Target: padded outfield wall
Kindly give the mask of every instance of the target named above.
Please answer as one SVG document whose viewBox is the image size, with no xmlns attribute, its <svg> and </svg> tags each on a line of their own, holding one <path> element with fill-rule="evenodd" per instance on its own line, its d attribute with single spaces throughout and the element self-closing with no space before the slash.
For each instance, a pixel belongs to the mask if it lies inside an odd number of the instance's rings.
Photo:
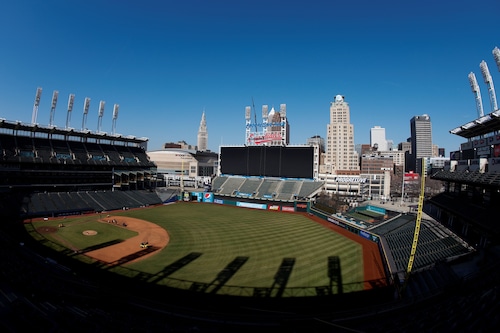
<svg viewBox="0 0 500 333">
<path fill-rule="evenodd" d="M 309 212 L 310 206 L 310 201 L 279 201 L 263 200 L 247 198 L 234 197 L 218 196 L 211 192 L 198 192 L 194 191 L 192 192 L 184 192 L 179 198 L 178 200 L 203 202 L 248 208 L 268 210 L 292 212 Z"/>
</svg>

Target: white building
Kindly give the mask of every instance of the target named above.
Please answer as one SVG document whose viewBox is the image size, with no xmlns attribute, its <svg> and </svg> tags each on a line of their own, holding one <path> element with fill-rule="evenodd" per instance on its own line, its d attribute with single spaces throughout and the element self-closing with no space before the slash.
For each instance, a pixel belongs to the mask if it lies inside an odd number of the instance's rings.
<svg viewBox="0 0 500 333">
<path fill-rule="evenodd" d="M 383 128 L 379 126 L 375 126 L 370 129 L 370 146 L 373 147 L 377 147 L 378 152 L 379 151 L 387 151 L 389 150 L 388 143 L 386 139 L 386 137 L 385 128 Z"/>
</svg>

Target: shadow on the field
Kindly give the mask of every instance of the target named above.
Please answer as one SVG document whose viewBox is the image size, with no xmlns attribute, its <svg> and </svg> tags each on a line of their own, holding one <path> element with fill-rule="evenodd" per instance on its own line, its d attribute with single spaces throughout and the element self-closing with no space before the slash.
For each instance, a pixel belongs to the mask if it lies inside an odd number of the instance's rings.
<svg viewBox="0 0 500 333">
<path fill-rule="evenodd" d="M 109 264 L 108 267 L 112 267 L 122 265 L 126 263 L 151 253 L 158 250 L 161 247 L 149 246 L 147 247 L 141 249 L 141 250 L 131 254 L 123 257 Z"/>
<path fill-rule="evenodd" d="M 117 244 L 118 244 L 124 241 L 125 240 L 120 239 L 116 239 L 106 242 L 102 243 L 92 246 L 87 247 L 79 251 L 79 253 L 84 253 L 103 248 Z"/>
<path fill-rule="evenodd" d="M 204 283 L 194 282 L 189 289 L 193 291 L 202 292 L 216 294 L 219 289 L 223 287 L 226 282 L 245 264 L 249 257 L 243 256 L 238 256 L 223 269 L 212 282 L 208 283 Z"/>
<path fill-rule="evenodd" d="M 286 288 L 287 283 L 291 274 L 296 261 L 296 258 L 283 258 L 282 262 L 276 273 L 274 277 L 274 281 L 271 287 L 268 288 L 264 287 L 255 288 L 253 296 L 256 297 L 270 297 L 272 296 L 281 298 Z"/>
<path fill-rule="evenodd" d="M 181 258 L 167 266 L 161 271 L 154 275 L 152 278 L 148 279 L 149 282 L 157 282 L 164 278 L 165 278 L 172 274 L 183 267 L 187 265 L 202 255 L 202 253 L 196 252 L 192 252 L 187 255 Z"/>
<path fill-rule="evenodd" d="M 334 285 L 334 283 L 337 288 L 336 292 L 337 294 L 341 294 L 343 293 L 343 289 L 341 271 L 340 258 L 337 256 L 331 256 L 329 257 L 328 258 L 328 276 L 330 279 L 330 283 L 329 287 L 330 289 L 330 293 L 333 293 L 333 289 Z"/>
</svg>

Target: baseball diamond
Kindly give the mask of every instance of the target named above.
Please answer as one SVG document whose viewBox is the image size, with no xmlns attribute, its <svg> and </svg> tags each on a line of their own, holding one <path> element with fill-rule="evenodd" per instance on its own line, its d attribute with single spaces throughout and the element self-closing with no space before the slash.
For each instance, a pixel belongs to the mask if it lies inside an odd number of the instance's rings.
<svg viewBox="0 0 500 333">
<path fill-rule="evenodd" d="M 252 295 L 266 288 L 269 296 L 317 295 L 318 289 L 328 293 L 358 291 L 385 284 L 386 278 L 378 249 L 374 243 L 314 216 L 306 214 L 265 211 L 209 204 L 180 202 L 175 204 L 150 208 L 115 212 L 102 219 L 98 215 L 64 218 L 64 227 L 53 228 L 60 223 L 60 219 L 32 222 L 34 230 L 41 231 L 50 227 L 53 233 L 41 232 L 48 239 L 76 251 L 80 254 L 112 267 L 121 266 L 119 272 L 126 272 L 129 276 L 146 275 L 152 283 L 174 286 L 182 279 L 184 288 L 203 285 L 200 291 L 232 295 L 242 295 L 242 289 Z M 340 266 L 334 277 L 329 273 L 328 260 L 333 257 L 339 258 Z M 247 258 L 237 269 L 231 268 L 230 263 L 236 258 Z M 89 235 L 89 225 L 93 226 L 95 236 L 90 238 L 77 235 Z M 293 262 L 287 271 L 282 268 L 283 261 Z M 200 255 L 186 262 L 186 257 L 195 253 Z M 150 246 L 147 252 L 140 245 L 145 242 Z"/>
</svg>

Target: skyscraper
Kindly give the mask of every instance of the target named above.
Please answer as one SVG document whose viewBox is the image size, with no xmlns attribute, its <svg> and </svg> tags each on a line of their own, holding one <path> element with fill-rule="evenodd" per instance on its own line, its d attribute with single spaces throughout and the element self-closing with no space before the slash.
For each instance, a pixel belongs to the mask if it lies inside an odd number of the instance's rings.
<svg viewBox="0 0 500 333">
<path fill-rule="evenodd" d="M 197 139 L 197 150 L 200 151 L 205 151 L 207 150 L 208 142 L 208 135 L 206 123 L 205 112 L 203 111 L 202 117 L 200 123 Z"/>
<path fill-rule="evenodd" d="M 385 132 L 385 128 L 383 128 L 379 126 L 375 126 L 370 129 L 370 145 L 372 148 L 377 147 L 378 152 L 379 151 L 387 151 L 388 147 Z"/>
<path fill-rule="evenodd" d="M 349 106 L 342 95 L 336 95 L 334 101 L 330 103 L 330 122 L 327 126 L 327 147 L 325 165 L 328 173 L 337 174 L 355 174 L 359 173 L 359 167 L 358 156 L 354 146 L 354 131 L 353 126 L 350 122 L 350 111 Z"/>
<path fill-rule="evenodd" d="M 411 168 L 416 172 L 420 174 L 422 169 L 421 168 L 421 162 L 420 164 L 422 158 L 428 158 L 432 157 L 432 143 L 431 122 L 430 117 L 426 114 L 419 116 L 415 116 L 411 119 L 410 123 L 411 131 Z"/>
</svg>

